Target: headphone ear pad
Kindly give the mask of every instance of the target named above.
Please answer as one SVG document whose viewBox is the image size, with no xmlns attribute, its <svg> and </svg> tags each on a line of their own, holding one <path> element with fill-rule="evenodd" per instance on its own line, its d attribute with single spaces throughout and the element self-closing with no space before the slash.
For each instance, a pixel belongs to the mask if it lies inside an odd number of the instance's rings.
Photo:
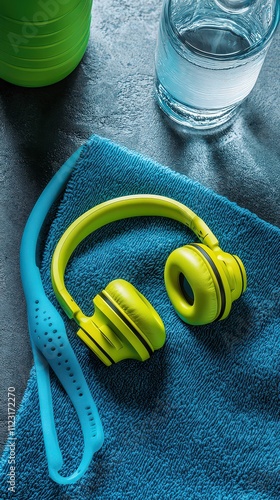
<svg viewBox="0 0 280 500">
<path fill-rule="evenodd" d="M 146 337 L 151 344 L 154 350 L 161 348 L 164 345 L 166 336 L 164 325 L 159 315 L 147 299 L 130 283 L 121 279 L 112 281 L 108 284 L 104 291 L 123 313 L 128 316 L 130 320 L 138 329 L 144 337 Z"/>
<path fill-rule="evenodd" d="M 194 244 L 179 248 L 172 252 L 168 258 L 165 267 L 164 278 L 167 292 L 173 306 L 180 318 L 188 324 L 197 325 L 202 325 L 210 323 L 217 319 L 221 319 L 228 315 L 231 307 L 231 295 L 229 285 L 225 275 L 220 265 L 215 256 L 214 252 L 204 245 Z M 219 316 L 222 311 L 222 317 Z"/>
</svg>

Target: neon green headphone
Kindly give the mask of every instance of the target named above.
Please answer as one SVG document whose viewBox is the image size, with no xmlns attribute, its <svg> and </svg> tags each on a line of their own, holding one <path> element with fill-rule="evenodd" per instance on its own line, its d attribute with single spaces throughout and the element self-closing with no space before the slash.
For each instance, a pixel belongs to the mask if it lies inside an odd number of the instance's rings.
<svg viewBox="0 0 280 500">
<path fill-rule="evenodd" d="M 117 198 L 103 203 L 91 209 L 75 220 L 65 232 L 58 243 L 53 255 L 51 268 L 52 282 L 56 297 L 69 318 L 73 318 L 79 326 L 78 335 L 84 342 L 107 366 L 124 359 L 131 358 L 143 361 L 149 358 L 153 352 L 163 346 L 165 339 L 165 329 L 161 318 L 149 302 L 133 285 L 122 279 L 114 280 L 100 293 L 94 299 L 95 312 L 92 317 L 86 316 L 66 289 L 64 275 L 67 264 L 76 247 L 91 233 L 109 223 L 126 218 L 141 216 L 162 216 L 181 222 L 195 233 L 201 243 L 193 243 L 174 250 L 167 259 L 164 274 L 165 285 L 169 298 L 180 318 L 187 323 L 193 325 L 202 325 L 226 318 L 230 313 L 232 302 L 238 299 L 245 290 L 247 282 L 245 268 L 239 257 L 222 251 L 217 239 L 205 223 L 187 207 L 172 199 L 160 196 L 143 194 Z"/>
</svg>

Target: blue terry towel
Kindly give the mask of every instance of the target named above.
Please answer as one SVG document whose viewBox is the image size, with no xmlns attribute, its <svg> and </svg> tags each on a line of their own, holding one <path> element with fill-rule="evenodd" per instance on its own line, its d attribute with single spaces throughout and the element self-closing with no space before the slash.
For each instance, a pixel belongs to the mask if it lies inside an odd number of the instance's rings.
<svg viewBox="0 0 280 500">
<path fill-rule="evenodd" d="M 165 346 L 144 363 L 129 360 L 107 368 L 84 346 L 75 334 L 77 326 L 65 318 L 68 335 L 76 352 L 100 413 L 105 433 L 105 444 L 95 456 L 86 475 L 76 485 L 59 486 L 48 478 L 39 412 L 35 372 L 33 368 L 17 418 L 16 431 L 16 493 L 10 497 L 25 500 L 41 499 L 114 500 L 193 500 L 197 499 L 214 500 L 263 500 L 280 498 L 280 408 L 279 393 L 280 371 L 280 317 L 279 313 L 280 231 L 252 214 L 185 177 L 99 137 L 93 137 L 84 147 L 83 153 L 70 180 L 48 235 L 42 266 L 43 281 L 49 297 L 56 304 L 50 281 L 50 261 L 55 244 L 68 225 L 82 213 L 97 204 L 118 196 L 140 193 L 153 193 L 171 197 L 187 205 L 204 219 L 218 238 L 223 249 L 240 256 L 247 268 L 248 278 L 248 291 L 234 304 L 229 319 L 201 327 L 189 327 L 176 316 L 165 291 L 163 273 L 165 261 L 172 250 L 194 240 L 194 235 L 178 223 L 164 218 L 137 218 L 110 224 L 92 235 L 79 246 L 67 269 L 66 283 L 69 290 L 86 314 L 92 313 L 92 298 L 114 278 L 124 278 L 131 282 L 150 300 L 161 316 L 166 326 L 167 341 Z M 73 472 L 80 459 L 82 448 L 81 431 L 71 404 L 54 376 L 52 382 L 56 420 L 63 456 Z M 7 498 L 8 448 L 2 459 L 1 498 Z"/>
</svg>

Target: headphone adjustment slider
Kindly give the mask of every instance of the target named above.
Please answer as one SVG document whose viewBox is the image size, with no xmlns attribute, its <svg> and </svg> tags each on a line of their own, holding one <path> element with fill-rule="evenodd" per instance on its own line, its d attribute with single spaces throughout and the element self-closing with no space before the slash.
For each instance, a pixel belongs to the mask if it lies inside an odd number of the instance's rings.
<svg viewBox="0 0 280 500">
<path fill-rule="evenodd" d="M 199 217 L 197 215 L 191 220 L 190 229 L 193 231 L 200 241 L 208 246 L 212 249 L 216 248 L 214 247 L 219 247 L 219 242 L 205 222 Z"/>
</svg>

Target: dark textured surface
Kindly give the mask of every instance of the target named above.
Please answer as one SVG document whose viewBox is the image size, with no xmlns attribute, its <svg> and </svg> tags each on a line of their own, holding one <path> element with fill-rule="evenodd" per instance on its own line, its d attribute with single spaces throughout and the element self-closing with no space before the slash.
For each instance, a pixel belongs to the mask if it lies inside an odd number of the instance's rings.
<svg viewBox="0 0 280 500">
<path fill-rule="evenodd" d="M 1 340 L 0 387 L 1 405 L 1 446 L 5 440 L 7 431 L 7 391 L 9 386 L 15 386 L 17 406 L 20 402 L 32 363 L 24 301 L 19 274 L 19 248 L 22 232 L 28 215 L 43 187 L 65 159 L 93 133 L 106 137 L 182 172 L 250 210 L 271 223 L 280 226 L 279 204 L 280 198 L 280 98 L 279 85 L 280 31 L 276 35 L 256 86 L 235 122 L 225 131 L 209 135 L 185 134 L 170 128 L 155 104 L 153 96 L 154 54 L 161 1 L 155 0 L 135 1 L 95 0 L 93 10 L 92 31 L 89 46 L 83 61 L 74 73 L 64 81 L 51 87 L 40 89 L 23 89 L 0 81 L 0 110 L 1 220 L 0 229 L 1 249 L 0 272 L 1 306 Z"/>
</svg>

